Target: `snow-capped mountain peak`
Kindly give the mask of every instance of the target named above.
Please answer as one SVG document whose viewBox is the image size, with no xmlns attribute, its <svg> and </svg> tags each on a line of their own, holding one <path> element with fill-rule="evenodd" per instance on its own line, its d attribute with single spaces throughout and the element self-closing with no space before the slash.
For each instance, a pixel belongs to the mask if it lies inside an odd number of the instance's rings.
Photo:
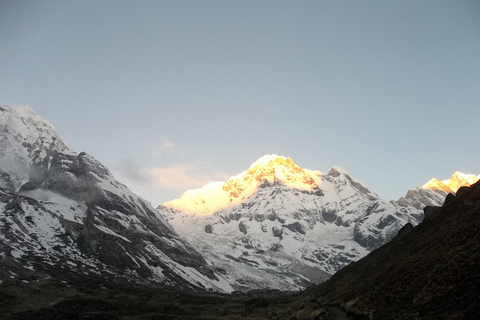
<svg viewBox="0 0 480 320">
<path fill-rule="evenodd" d="M 2 163 L 0 170 L 0 187 L 5 187 L 18 190 L 21 185 L 29 179 L 29 173 L 31 165 L 36 163 L 41 160 L 50 157 L 50 153 L 54 151 L 59 152 L 70 153 L 74 151 L 57 133 L 52 125 L 33 111 L 30 107 L 23 105 L 15 106 L 0 106 L 0 128 L 2 128 L 2 136 L 0 140 L 0 151 Z"/>
<path fill-rule="evenodd" d="M 443 180 L 441 181 L 437 179 L 432 179 L 422 186 L 423 189 L 440 190 L 449 193 L 456 193 L 459 188 L 463 186 L 469 186 L 475 183 L 480 179 L 480 175 L 469 174 L 465 174 L 457 171 L 452 175 L 450 179 Z"/>
<path fill-rule="evenodd" d="M 318 187 L 321 181 L 321 172 L 303 169 L 297 165 L 289 158 L 272 154 L 261 157 L 251 165 L 249 169 L 237 175 L 232 177 L 227 182 L 216 182 L 210 183 L 199 189 L 191 190 L 184 193 L 180 198 L 164 204 L 164 206 L 198 215 L 209 215 L 233 205 L 238 205 L 254 194 L 259 188 L 267 186 L 272 186 L 276 184 L 281 184 L 293 189 L 302 190 L 312 190 Z"/>
<path fill-rule="evenodd" d="M 333 166 L 329 169 L 328 174 L 333 175 L 345 174 L 344 175 L 348 174 L 347 170 L 341 167 L 337 166 Z"/>
<path fill-rule="evenodd" d="M 393 205 L 385 203 L 358 180 L 350 176 L 344 168 L 334 166 L 327 173 L 301 168 L 289 158 L 275 155 L 267 155 L 254 162 L 249 169 L 231 178 L 226 183 L 211 183 L 199 189 L 187 191 L 181 198 L 162 204 L 158 209 L 159 213 L 183 236 L 189 240 L 218 267 L 225 270 L 237 289 L 259 286 L 287 289 L 299 289 L 313 282 L 323 281 L 331 274 L 343 266 L 367 253 L 367 248 L 381 243 L 408 221 L 405 217 L 385 219 L 381 230 L 375 227 L 369 219 L 374 219 L 373 223 L 395 209 Z M 374 240 L 368 236 L 376 231 Z"/>
<path fill-rule="evenodd" d="M 320 172 L 301 168 L 290 159 L 282 156 L 272 155 L 267 155 L 260 158 L 251 165 L 249 169 L 236 176 L 229 179 L 221 189 L 229 193 L 234 198 L 249 196 L 249 189 L 255 189 L 264 184 L 272 185 L 276 183 L 281 183 L 289 187 L 301 190 L 310 190 L 316 188 L 320 182 Z"/>
<path fill-rule="evenodd" d="M 41 117 L 32 109 L 28 106 L 24 105 L 17 105 L 15 106 L 0 106 L 0 118 L 1 124 L 5 131 L 4 139 L 9 138 L 22 139 L 21 143 L 24 145 L 29 144 L 33 147 L 37 144 L 49 145 L 49 143 L 55 142 L 57 148 L 63 151 L 67 150 L 74 151 L 57 133 L 53 125 Z"/>
</svg>

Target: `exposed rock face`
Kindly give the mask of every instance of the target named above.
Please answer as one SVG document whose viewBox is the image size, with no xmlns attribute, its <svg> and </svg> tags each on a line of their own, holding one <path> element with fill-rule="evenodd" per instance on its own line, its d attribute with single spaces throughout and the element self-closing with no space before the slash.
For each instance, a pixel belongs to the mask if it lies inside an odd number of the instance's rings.
<svg viewBox="0 0 480 320">
<path fill-rule="evenodd" d="M 212 225 L 206 225 L 205 228 L 205 232 L 208 233 L 212 233 L 214 229 Z"/>
<path fill-rule="evenodd" d="M 277 237 L 281 239 L 283 238 L 283 228 L 272 227 L 272 232 L 274 237 Z"/>
<path fill-rule="evenodd" d="M 293 223 L 288 225 L 285 225 L 286 228 L 293 232 L 297 232 L 297 233 L 305 235 L 306 233 L 305 229 L 299 221 L 297 221 Z"/>
<path fill-rule="evenodd" d="M 479 182 L 470 187 L 465 188 L 442 207 L 434 210 L 434 216 L 427 216 L 425 220 L 407 233 L 400 235 L 362 259 L 342 269 L 326 282 L 306 292 L 301 301 L 311 301 L 330 306 L 335 305 L 351 313 L 370 319 L 474 319 L 480 314 L 480 294 L 477 287 L 480 277 L 478 266 L 480 262 L 480 186 Z"/>
<path fill-rule="evenodd" d="M 5 254 L 21 260 L 35 268 L 41 260 L 43 265 L 57 265 L 61 260 L 63 265 L 79 272 L 96 272 L 99 268 L 115 273 L 171 285 L 201 289 L 230 290 L 212 271 L 203 257 L 176 233 L 171 226 L 158 216 L 150 204 L 131 192 L 122 184 L 115 180 L 108 169 L 91 156 L 83 152 L 79 154 L 72 150 L 56 133 L 53 127 L 27 107 L 0 107 L 0 131 L 5 133 L 0 141 L 2 150 L 0 166 L 3 173 L 3 186 L 10 186 L 0 190 L 0 250 Z"/>
<path fill-rule="evenodd" d="M 247 231 L 248 227 L 244 222 L 240 222 L 239 225 L 239 231 L 243 233 L 243 234 L 247 234 Z"/>
<path fill-rule="evenodd" d="M 424 207 L 430 205 L 439 205 L 443 203 L 445 197 L 448 193 L 440 189 L 425 189 L 418 187 L 416 189 L 408 190 L 406 195 L 400 198 L 395 202 L 402 207 L 413 207 L 419 210 L 423 210 Z"/>
</svg>

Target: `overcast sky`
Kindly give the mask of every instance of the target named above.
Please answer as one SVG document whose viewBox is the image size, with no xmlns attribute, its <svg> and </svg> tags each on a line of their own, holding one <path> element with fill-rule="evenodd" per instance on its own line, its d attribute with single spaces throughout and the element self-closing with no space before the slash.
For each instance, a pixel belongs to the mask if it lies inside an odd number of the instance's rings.
<svg viewBox="0 0 480 320">
<path fill-rule="evenodd" d="M 447 179 L 456 171 L 480 174 L 480 1 L 403 0 L 399 1 L 126 1 L 15 1 L 1 0 L 0 5 L 0 105 L 26 104 L 55 126 L 60 135 L 77 151 L 86 151 L 110 168 L 115 177 L 155 205 L 177 198 L 187 189 L 199 187 L 210 181 L 224 181 L 246 169 L 259 157 L 272 153 L 289 157 L 301 167 L 326 172 L 333 165 L 344 167 L 349 173 L 385 199 L 395 199 L 432 178 Z"/>
</svg>

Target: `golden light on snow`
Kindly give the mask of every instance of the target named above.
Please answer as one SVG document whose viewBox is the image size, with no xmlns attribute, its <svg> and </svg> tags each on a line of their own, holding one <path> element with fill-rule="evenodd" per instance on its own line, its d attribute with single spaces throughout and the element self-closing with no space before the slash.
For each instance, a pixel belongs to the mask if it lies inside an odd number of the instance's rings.
<svg viewBox="0 0 480 320">
<path fill-rule="evenodd" d="M 441 190 L 448 193 L 456 193 L 459 188 L 463 186 L 469 186 L 475 183 L 480 179 L 480 175 L 478 176 L 471 174 L 464 174 L 460 172 L 456 172 L 450 179 L 443 180 L 441 181 L 437 179 L 433 179 L 426 183 L 426 184 L 421 187 L 425 189 L 436 190 Z"/>
<path fill-rule="evenodd" d="M 275 155 L 267 155 L 257 160 L 248 170 L 230 178 L 227 182 L 212 182 L 199 189 L 191 190 L 187 191 L 179 198 L 164 204 L 164 206 L 181 210 L 198 216 L 210 215 L 220 210 L 227 208 L 232 205 L 238 205 L 248 198 L 264 184 L 272 185 L 278 182 L 289 187 L 300 190 L 312 190 L 320 186 L 321 180 L 321 172 L 301 168 L 292 161 L 291 159 Z"/>
</svg>

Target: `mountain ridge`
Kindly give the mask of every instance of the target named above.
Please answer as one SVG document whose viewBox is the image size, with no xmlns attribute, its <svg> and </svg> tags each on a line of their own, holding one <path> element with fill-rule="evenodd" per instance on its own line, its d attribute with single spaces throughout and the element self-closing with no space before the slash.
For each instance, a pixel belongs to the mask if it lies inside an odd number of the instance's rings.
<svg viewBox="0 0 480 320">
<path fill-rule="evenodd" d="M 53 126 L 26 106 L 2 107 L 0 109 L 0 132 L 5 133 L 0 140 L 0 179 L 3 186 L 0 190 L 0 259 L 27 268 L 43 268 L 48 273 L 55 272 L 56 268 L 65 268 L 78 273 L 111 273 L 140 281 L 152 281 L 165 285 L 174 285 L 195 290 L 206 290 L 231 291 L 230 286 L 210 268 L 209 263 L 162 218 L 157 216 L 153 207 L 114 178 L 110 171 L 92 156 L 84 152 L 77 153 L 59 137 Z"/>
<path fill-rule="evenodd" d="M 239 288 L 270 286 L 279 289 L 299 289 L 312 282 L 320 281 L 394 237 L 405 224 L 417 225 L 423 218 L 423 207 L 441 205 L 447 193 L 440 189 L 415 188 L 397 201 L 385 201 L 342 168 L 333 165 L 326 173 L 301 168 L 289 158 L 275 155 L 267 155 L 254 162 L 248 169 L 224 182 L 211 183 L 203 188 L 188 191 L 179 199 L 163 204 L 156 209 L 174 228 L 219 268 L 229 270 L 230 274 L 237 274 L 229 279 Z M 253 275 L 260 269 L 269 270 L 266 274 L 284 274 L 288 281 L 265 277 L 259 282 Z M 297 264 L 297 275 L 289 278 L 289 267 L 293 264 Z M 457 172 L 452 180 L 465 182 L 464 175 Z M 218 194 L 222 200 L 221 206 L 215 207 Z M 239 270 L 238 263 L 243 264 L 250 271 Z M 319 272 L 313 275 L 310 268 L 317 268 Z M 205 197 L 201 190 L 207 190 Z"/>
<path fill-rule="evenodd" d="M 480 179 L 480 175 L 469 174 L 465 174 L 457 171 L 450 178 L 441 181 L 435 178 L 432 179 L 426 183 L 421 187 L 424 189 L 435 189 L 444 191 L 450 193 L 456 193 L 459 188 L 465 186 L 469 186 L 475 183 Z"/>
<path fill-rule="evenodd" d="M 456 196 L 450 196 L 446 202 L 416 227 L 406 229 L 388 243 L 372 252 L 362 259 L 342 269 L 326 282 L 317 286 L 313 286 L 304 292 L 296 307 L 291 309 L 289 318 L 295 314 L 299 319 L 315 310 L 333 306 L 340 307 L 351 315 L 363 319 L 476 319 L 480 311 L 478 284 L 480 277 L 478 266 L 480 259 L 480 235 L 478 231 L 480 224 L 480 181 L 468 186 L 461 187 Z"/>
<path fill-rule="evenodd" d="M 237 175 L 232 177 L 225 182 L 212 182 L 201 188 L 187 191 L 179 198 L 163 204 L 162 205 L 173 207 L 182 207 L 182 209 L 196 214 L 205 215 L 212 214 L 216 210 L 239 204 L 245 199 L 252 195 L 262 184 L 269 184 L 280 183 L 303 190 L 315 189 L 319 179 L 318 173 L 307 169 L 303 169 L 298 166 L 289 158 L 273 155 L 267 155 L 260 158 L 251 165 L 249 169 L 244 171 Z"/>
<path fill-rule="evenodd" d="M 0 131 L 5 133 L 0 140 L 0 243 L 1 259 L 29 267 L 66 265 L 74 272 L 102 270 L 142 281 L 152 281 L 194 289 L 230 292 L 235 289 L 246 290 L 259 287 L 286 290 L 300 290 L 313 283 L 323 282 L 332 274 L 390 240 L 405 224 L 417 225 L 423 218 L 423 207 L 443 204 L 447 191 L 415 188 L 397 201 L 385 201 L 342 168 L 334 166 L 324 173 L 299 167 L 290 158 L 273 155 L 262 156 L 246 170 L 224 182 L 211 183 L 201 189 L 187 191 L 179 204 L 188 203 L 187 207 L 164 204 L 156 210 L 114 178 L 110 171 L 93 157 L 85 152 L 77 153 L 57 134 L 53 126 L 26 106 L 11 107 L 1 106 L 0 111 Z M 473 175 L 459 174 L 441 182 L 451 189 L 460 183 L 469 183 Z"/>
</svg>

